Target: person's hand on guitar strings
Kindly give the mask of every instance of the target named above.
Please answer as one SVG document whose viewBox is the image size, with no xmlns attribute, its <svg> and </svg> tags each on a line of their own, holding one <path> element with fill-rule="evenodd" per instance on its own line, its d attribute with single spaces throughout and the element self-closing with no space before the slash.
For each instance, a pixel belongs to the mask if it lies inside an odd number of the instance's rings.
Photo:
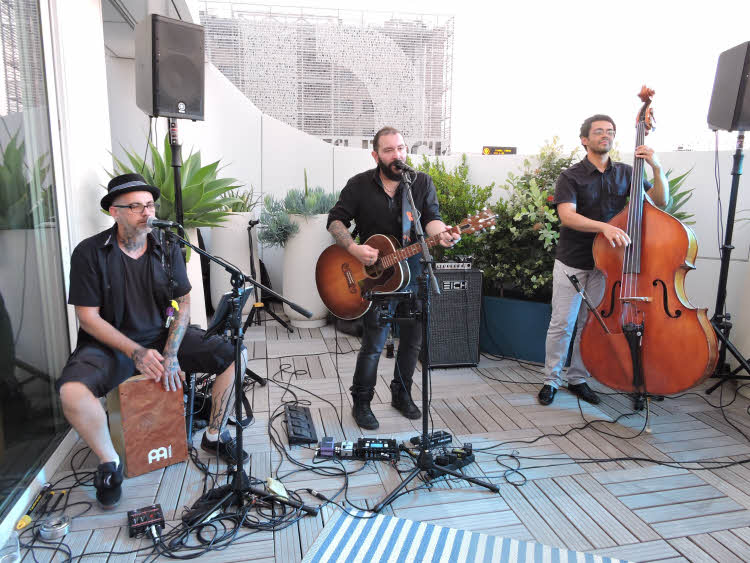
<svg viewBox="0 0 750 563">
<path fill-rule="evenodd" d="M 459 227 L 446 226 L 446 230 L 439 233 L 440 243 L 442 246 L 450 248 L 457 243 L 461 239 Z"/>
<path fill-rule="evenodd" d="M 361 245 L 353 243 L 347 248 L 348 252 L 358 259 L 363 264 L 367 266 L 375 264 L 378 258 L 379 250 L 367 245 Z"/>
</svg>

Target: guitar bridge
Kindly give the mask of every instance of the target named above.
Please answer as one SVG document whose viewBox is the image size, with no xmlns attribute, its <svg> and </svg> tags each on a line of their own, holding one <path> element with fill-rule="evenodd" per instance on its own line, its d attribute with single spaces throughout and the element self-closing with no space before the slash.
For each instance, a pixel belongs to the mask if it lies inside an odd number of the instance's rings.
<svg viewBox="0 0 750 563">
<path fill-rule="evenodd" d="M 344 263 L 342 266 L 342 270 L 346 279 L 348 287 L 349 292 L 353 294 L 357 292 L 357 285 L 348 263 Z"/>
</svg>

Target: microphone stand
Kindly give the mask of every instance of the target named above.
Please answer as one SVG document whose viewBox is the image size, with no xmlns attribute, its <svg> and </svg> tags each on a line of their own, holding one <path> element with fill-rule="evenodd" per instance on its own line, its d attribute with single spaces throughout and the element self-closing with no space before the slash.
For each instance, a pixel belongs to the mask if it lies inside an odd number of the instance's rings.
<svg viewBox="0 0 750 563">
<path fill-rule="evenodd" d="M 426 241 L 419 214 L 415 204 L 411 187 L 412 179 L 409 175 L 410 171 L 402 170 L 402 179 L 408 200 L 414 215 L 414 225 L 416 234 L 422 249 L 422 273 L 419 277 L 419 295 L 422 305 L 422 310 L 415 315 L 422 323 L 422 432 L 417 456 L 406 450 L 415 462 L 415 467 L 398 486 L 373 508 L 373 512 L 379 512 L 398 497 L 403 489 L 423 471 L 427 472 L 433 479 L 445 475 L 449 475 L 486 488 L 498 494 L 500 489 L 493 484 L 468 476 L 462 473 L 435 463 L 430 449 L 429 430 L 429 389 L 431 373 L 429 347 L 430 293 L 430 282 L 436 294 L 441 294 L 432 267 L 433 261 Z"/>
<path fill-rule="evenodd" d="M 243 428 L 240 422 L 242 418 L 242 391 L 243 374 L 241 368 L 241 351 L 243 338 L 242 309 L 251 292 L 243 287 L 248 282 L 256 287 L 273 295 L 307 318 L 312 317 L 312 313 L 292 302 L 246 275 L 241 270 L 221 259 L 216 257 L 194 245 L 179 235 L 167 229 L 163 229 L 167 237 L 177 241 L 224 268 L 231 276 L 232 294 L 231 305 L 227 323 L 230 327 L 231 335 L 234 345 L 234 382 L 235 418 L 237 422 L 235 459 L 239 462 L 233 479 L 231 496 L 241 511 L 245 495 L 253 492 L 242 462 L 243 446 Z M 215 327 L 220 323 L 212 323 Z"/>
</svg>

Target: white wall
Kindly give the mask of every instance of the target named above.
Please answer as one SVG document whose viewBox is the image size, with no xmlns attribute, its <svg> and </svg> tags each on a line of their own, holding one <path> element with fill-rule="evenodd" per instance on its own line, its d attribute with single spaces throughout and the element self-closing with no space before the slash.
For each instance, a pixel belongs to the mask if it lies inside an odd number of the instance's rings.
<svg viewBox="0 0 750 563">
<path fill-rule="evenodd" d="M 369 150 L 345 147 L 334 147 L 263 114 L 211 65 L 206 64 L 206 121 L 197 123 L 179 122 L 185 152 L 192 146 L 200 149 L 206 162 L 221 158 L 226 166 L 223 172 L 254 188 L 256 193 L 282 195 L 289 189 L 303 187 L 303 170 L 307 170 L 309 186 L 340 190 L 351 176 L 375 166 Z M 717 239 L 717 209 L 714 176 L 714 154 L 710 152 L 674 152 L 660 154 L 664 169 L 673 168 L 676 174 L 694 168 L 685 186 L 695 188 L 693 197 L 683 209 L 696 215 L 694 229 L 699 245 L 699 255 L 695 270 L 687 275 L 686 290 L 693 305 L 708 308 L 710 316 L 715 301 L 719 272 L 719 253 Z M 144 145 L 147 119 L 134 104 L 133 63 L 131 59 L 107 58 L 114 153 L 120 154 L 119 143 L 141 150 Z M 750 254 L 750 224 L 739 223 L 736 229 L 728 289 L 727 308 L 735 314 L 734 339 L 750 351 L 750 319 L 742 319 L 741 308 L 748 299 L 746 288 L 750 272 L 747 261 Z M 518 173 L 528 155 L 488 156 L 470 153 L 467 157 L 470 182 L 481 185 L 496 184 L 493 200 L 504 196 L 503 186 L 509 172 Z M 282 249 L 261 248 L 261 256 L 269 271 L 273 287 L 278 291 L 282 286 Z M 718 154 L 722 181 L 723 220 L 726 216 L 730 183 L 731 153 L 723 152 Z M 750 197 L 740 185 L 738 209 L 750 209 Z M 444 159 L 449 170 L 460 162 L 461 155 L 450 155 Z M 162 118 L 159 128 L 159 139 L 164 134 L 165 122 Z M 630 162 L 633 155 L 623 154 L 623 161 Z M 418 164 L 423 157 L 414 155 L 413 161 Z"/>
</svg>

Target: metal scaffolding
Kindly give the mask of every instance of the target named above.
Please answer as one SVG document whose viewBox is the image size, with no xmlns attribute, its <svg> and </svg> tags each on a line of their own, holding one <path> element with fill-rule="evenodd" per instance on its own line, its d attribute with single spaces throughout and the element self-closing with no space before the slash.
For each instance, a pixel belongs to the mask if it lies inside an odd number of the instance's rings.
<svg viewBox="0 0 750 563">
<path fill-rule="evenodd" d="M 444 154 L 450 151 L 451 95 L 453 52 L 453 16 L 267 6 L 235 2 L 203 1 L 200 16 L 206 31 L 206 49 L 209 60 L 264 113 L 333 144 L 368 148 L 376 130 L 386 124 L 400 129 L 413 152 Z"/>
</svg>

